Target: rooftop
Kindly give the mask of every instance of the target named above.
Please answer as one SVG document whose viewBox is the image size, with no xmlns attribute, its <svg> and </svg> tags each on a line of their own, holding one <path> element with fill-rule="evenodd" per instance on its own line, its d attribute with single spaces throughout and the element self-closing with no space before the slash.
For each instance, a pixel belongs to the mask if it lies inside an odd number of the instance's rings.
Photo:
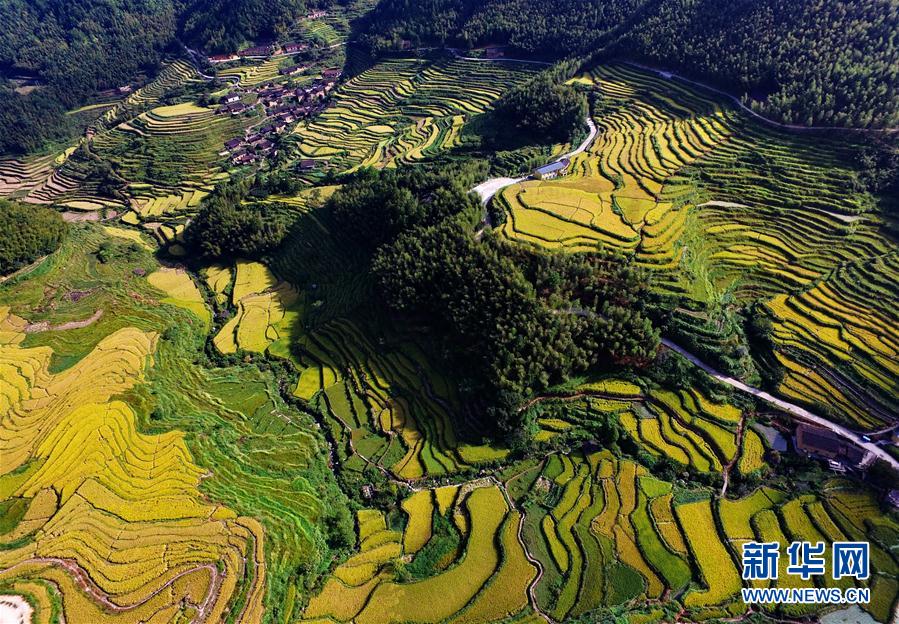
<svg viewBox="0 0 899 624">
<path fill-rule="evenodd" d="M 539 174 L 543 175 L 555 172 L 560 171 L 568 167 L 571 162 L 566 159 L 564 159 L 559 161 L 545 165 L 534 170 Z"/>
</svg>

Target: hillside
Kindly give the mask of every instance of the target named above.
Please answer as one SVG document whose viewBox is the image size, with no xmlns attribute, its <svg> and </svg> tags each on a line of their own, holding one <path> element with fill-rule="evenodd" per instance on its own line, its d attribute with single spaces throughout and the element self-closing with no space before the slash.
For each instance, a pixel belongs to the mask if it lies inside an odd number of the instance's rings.
<svg viewBox="0 0 899 624">
<path fill-rule="evenodd" d="M 799 128 L 770 122 L 729 94 L 751 89 L 766 116 L 826 107 L 812 76 L 829 76 L 841 110 L 884 109 L 897 86 L 889 60 L 891 9 L 778 4 L 771 0 L 737 3 L 661 0 L 406 0 L 305 3 L 289 0 L 28 0 L 14 4 L 4 78 L 17 92 L 1 102 L 0 173 L 0 621 L 39 624 L 592 624 L 845 622 L 895 624 L 899 610 L 899 237 L 899 153 L 890 132 Z M 823 543 L 824 571 L 805 578 L 789 565 L 793 542 Z M 766 579 L 744 579 L 746 546 L 773 542 L 780 549 Z M 845 542 L 868 544 L 867 562 L 841 576 L 833 569 Z M 743 594 L 750 589 L 805 590 L 826 602 L 804 604 Z M 855 28 L 850 42 L 810 21 L 814 11 Z M 92 42 L 91 68 L 64 52 Z M 826 68 L 799 53 L 801 43 L 821 59 L 843 59 Z M 86 89 L 64 94 L 66 70 Z M 738 67 L 748 78 L 714 77 Z M 835 112 L 823 124 L 849 122 Z"/>
<path fill-rule="evenodd" d="M 802 124 L 884 128 L 899 126 L 899 46 L 894 33 L 899 32 L 899 8 L 889 0 L 865 0 L 858 2 L 826 2 L 819 0 L 742 0 L 735 2 L 716 0 L 603 0 L 544 2 L 533 0 L 434 0 L 419 3 L 406 0 L 382 0 L 370 16 L 367 41 L 374 50 L 385 51 L 408 39 L 414 45 L 452 45 L 470 48 L 488 44 L 509 44 L 513 53 L 554 58 L 582 54 L 617 55 L 639 59 L 715 83 L 742 97 L 749 97 L 757 109 L 780 120 Z"/>
<path fill-rule="evenodd" d="M 155 76 L 166 53 L 180 54 L 181 44 L 211 52 L 232 51 L 258 40 L 272 40 L 307 11 L 307 3 L 302 0 L 160 0 L 154 2 L 101 0 L 54 0 L 38 3 L 21 0 L 0 3 L 0 20 L 5 25 L 0 34 L 0 125 L 6 129 L 0 138 L 0 153 L 20 153 L 38 150 L 50 141 L 57 141 L 71 135 L 76 129 L 65 113 L 99 91 L 128 85 L 144 74 Z M 315 6 L 328 6 L 330 1 L 310 3 Z"/>
</svg>

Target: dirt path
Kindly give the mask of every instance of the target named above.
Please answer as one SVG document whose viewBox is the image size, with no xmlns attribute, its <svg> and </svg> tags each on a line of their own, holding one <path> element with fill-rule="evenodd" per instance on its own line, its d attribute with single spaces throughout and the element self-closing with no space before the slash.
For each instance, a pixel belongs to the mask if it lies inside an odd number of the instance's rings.
<svg viewBox="0 0 899 624">
<path fill-rule="evenodd" d="M 39 333 L 47 331 L 61 331 L 84 328 L 89 326 L 98 320 L 103 316 L 104 310 L 99 308 L 91 317 L 78 321 L 70 321 L 58 325 L 52 326 L 47 321 L 43 321 L 27 325 L 24 329 L 24 333 Z"/>
<path fill-rule="evenodd" d="M 35 269 L 50 256 L 46 255 L 40 257 L 31 263 L 5 276 L 0 276 L 0 284 L 31 272 L 31 271 Z"/>
<path fill-rule="evenodd" d="M 79 587 L 97 603 L 114 612 L 126 612 L 141 606 L 161 593 L 167 590 L 180 579 L 185 576 L 201 570 L 209 570 L 211 580 L 207 594 L 199 605 L 192 605 L 198 610 L 191 622 L 202 622 L 213 605 L 220 588 L 222 580 L 221 575 L 214 564 L 204 564 L 182 571 L 173 577 L 151 594 L 135 604 L 124 606 L 113 602 L 107 594 L 97 586 L 86 571 L 74 560 L 51 557 L 34 557 L 22 561 L 1 571 L 7 572 L 28 564 L 46 564 L 60 567 L 68 573 Z"/>
<path fill-rule="evenodd" d="M 544 568 L 541 562 L 531 554 L 522 535 L 523 528 L 526 516 L 526 512 L 523 508 L 519 508 L 509 494 L 504 483 L 492 475 L 487 478 L 498 487 L 503 495 L 510 510 L 515 510 L 519 512 L 520 518 L 517 530 L 517 538 L 527 559 L 537 570 L 537 574 L 534 579 L 530 582 L 527 589 L 530 605 L 534 612 L 542 618 L 549 624 L 555 624 L 555 620 L 550 616 L 541 610 L 536 599 L 535 589 L 544 574 Z"/>
<path fill-rule="evenodd" d="M 875 444 L 863 441 L 860 435 L 848 429 L 825 418 L 815 414 L 802 407 L 775 397 L 769 393 L 750 386 L 732 377 L 723 374 L 703 362 L 699 358 L 667 339 L 662 339 L 662 344 L 668 348 L 678 353 L 719 381 L 759 398 L 800 420 L 809 422 L 825 428 L 871 453 L 879 459 L 887 463 L 894 470 L 899 472 L 899 462 L 883 449 Z"/>
<path fill-rule="evenodd" d="M 741 413 L 740 420 L 736 431 L 735 442 L 736 451 L 733 457 L 728 463 L 724 465 L 722 471 L 723 483 L 720 495 L 722 499 L 726 494 L 729 483 L 729 479 L 730 473 L 733 467 L 737 462 L 742 452 L 742 442 L 744 434 L 746 417 L 745 413 Z"/>
</svg>

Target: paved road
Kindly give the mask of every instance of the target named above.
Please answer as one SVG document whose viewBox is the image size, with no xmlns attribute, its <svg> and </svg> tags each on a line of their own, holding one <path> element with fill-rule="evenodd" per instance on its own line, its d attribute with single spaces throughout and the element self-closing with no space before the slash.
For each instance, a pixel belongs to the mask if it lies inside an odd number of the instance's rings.
<svg viewBox="0 0 899 624">
<path fill-rule="evenodd" d="M 475 192 L 480 198 L 482 205 L 486 206 L 494 195 L 500 190 L 508 186 L 522 182 L 528 179 L 530 176 L 517 177 L 519 178 L 500 177 L 490 179 L 472 188 L 471 191 Z M 566 158 L 572 158 L 577 155 L 584 152 L 592 143 L 595 140 L 598 130 L 592 118 L 588 116 L 585 121 L 589 129 L 588 135 L 585 139 L 578 147 L 571 151 L 558 157 L 555 162 L 557 162 Z"/>
<path fill-rule="evenodd" d="M 864 442 L 859 435 L 825 418 L 812 413 L 804 408 L 775 397 L 768 393 L 748 385 L 734 378 L 723 374 L 703 362 L 699 358 L 667 339 L 662 339 L 662 344 L 680 354 L 714 378 L 726 384 L 753 395 L 802 420 L 816 424 L 829 430 L 863 448 L 888 464 L 899 473 L 899 462 L 892 456 L 880 447 L 873 443 Z"/>
<path fill-rule="evenodd" d="M 891 133 L 899 131 L 899 128 L 865 128 L 830 126 L 811 126 L 781 123 L 763 116 L 746 105 L 737 97 L 732 94 L 702 82 L 690 79 L 674 72 L 666 71 L 633 62 L 626 62 L 626 64 L 656 73 L 666 79 L 675 79 L 716 93 L 729 99 L 745 112 L 757 119 L 766 123 L 783 129 L 799 131 L 843 131 L 865 133 Z"/>
</svg>

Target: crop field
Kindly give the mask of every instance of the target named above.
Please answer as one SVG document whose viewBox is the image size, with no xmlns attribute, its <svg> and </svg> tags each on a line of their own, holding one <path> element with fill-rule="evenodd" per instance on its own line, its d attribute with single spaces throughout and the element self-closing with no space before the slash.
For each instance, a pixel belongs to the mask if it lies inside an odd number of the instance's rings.
<svg viewBox="0 0 899 624">
<path fill-rule="evenodd" d="M 202 621 L 259 622 L 266 616 L 291 617 L 288 596 L 295 592 L 300 567 L 321 575 L 327 565 L 320 555 L 324 517 L 338 512 L 345 502 L 326 510 L 324 502 L 339 494 L 307 417 L 283 404 L 271 376 L 251 367 L 206 368 L 192 365 L 208 329 L 209 311 L 188 273 L 159 266 L 145 244 L 137 244 L 133 237 L 112 235 L 98 225 L 82 224 L 42 271 L 3 287 L 0 314 L 0 451 L 4 459 L 0 477 L 2 509 L 15 508 L 0 557 L 0 582 L 26 588 L 39 605 L 58 605 L 41 610 L 39 622 L 48 622 L 55 611 L 68 622 Z M 111 260 L 100 264 L 93 253 L 102 241 L 111 242 Z"/>
<path fill-rule="evenodd" d="M 313 121 L 299 126 L 292 137 L 297 157 L 319 160 L 338 171 L 351 171 L 361 166 L 390 167 L 417 161 L 458 144 L 461 127 L 470 116 L 488 110 L 504 91 L 533 73 L 525 65 L 481 63 L 455 59 L 436 61 L 414 60 L 384 61 L 356 76 L 340 87 L 334 97 L 334 104 Z"/>
<path fill-rule="evenodd" d="M 235 83 L 241 87 L 251 87 L 276 80 L 279 76 L 278 70 L 285 62 L 285 58 L 274 57 L 257 61 L 248 61 L 218 71 L 216 76 Z"/>
<path fill-rule="evenodd" d="M 899 278 L 899 254 L 894 252 L 866 261 L 859 261 L 840 267 L 812 287 L 794 295 L 779 295 L 766 303 L 774 324 L 773 337 L 778 349 L 777 357 L 787 372 L 779 390 L 785 395 L 816 406 L 827 406 L 851 425 L 872 429 L 879 428 L 892 421 L 891 415 L 899 411 L 897 400 L 897 380 L 899 376 L 899 329 L 894 316 L 899 308 L 899 297 L 892 287 Z"/>
<path fill-rule="evenodd" d="M 645 393 L 637 386 L 620 380 L 607 380 L 582 384 L 576 391 L 588 395 L 597 394 L 603 398 L 591 397 L 574 402 L 565 401 L 566 411 L 564 417 L 551 419 L 537 417 L 539 429 L 537 441 L 546 441 L 595 419 L 600 415 L 615 416 L 628 434 L 647 452 L 658 457 L 664 457 L 702 473 L 721 473 L 727 465 L 734 464 L 743 475 L 763 470 L 767 467 L 764 458 L 765 447 L 760 435 L 747 427 L 739 429 L 744 420 L 741 410 L 730 404 L 713 401 L 697 390 L 674 392 L 658 389 Z"/>
<path fill-rule="evenodd" d="M 422 490 L 412 495 L 404 505 L 407 523 L 403 533 L 387 529 L 382 513 L 370 510 L 358 511 L 359 552 L 337 568 L 320 593 L 311 600 L 302 621 L 363 622 L 480 622 L 500 620 L 524 612 L 528 608 L 527 586 L 537 576 L 537 569 L 529 562 L 517 537 L 521 515 L 510 508 L 500 489 L 495 486 L 474 483 L 461 487 L 450 506 L 439 506 L 439 490 Z M 461 533 L 463 543 L 458 552 L 450 551 L 439 561 L 441 535 L 435 527 L 450 525 L 441 532 Z M 428 573 L 414 580 L 401 582 L 396 572 L 403 567 L 408 571 L 426 567 Z M 422 541 L 418 536 L 425 527 L 432 536 Z M 411 541 L 417 547 L 413 550 L 407 548 Z M 461 527 L 458 518 L 466 518 Z"/>
<path fill-rule="evenodd" d="M 22 160 L 0 160 L 0 196 L 10 195 L 27 202 L 45 204 L 55 204 L 71 210 L 85 212 L 114 211 L 120 214 L 127 209 L 126 203 L 99 191 L 96 180 L 90 178 L 82 162 L 75 162 L 69 158 L 76 148 L 76 144 L 59 153 Z M 103 135 L 120 123 L 139 116 L 157 105 L 167 92 L 195 83 L 200 80 L 195 69 L 181 59 L 170 63 L 160 71 L 155 79 L 112 105 L 96 108 L 99 117 L 86 129 L 86 139 L 81 139 L 78 144 L 98 138 L 103 145 Z"/>
<path fill-rule="evenodd" d="M 760 125 L 714 95 L 628 65 L 602 65 L 575 80 L 602 94 L 596 119 L 600 134 L 586 153 L 574 157 L 569 176 L 549 181 L 528 181 L 504 188 L 494 199 L 508 217 L 498 230 L 504 237 L 541 248 L 586 251 L 598 246 L 633 257 L 636 263 L 651 270 L 657 290 L 692 298 L 698 309 L 674 315 L 680 330 L 717 344 L 736 372 L 751 374 L 752 364 L 730 353 L 733 335 L 719 332 L 726 326 L 702 307 L 716 304 L 725 292 L 743 301 L 762 301 L 773 320 L 777 361 L 786 370 L 781 393 L 830 413 L 853 426 L 874 430 L 896 414 L 897 300 L 889 285 L 896 282 L 899 259 L 870 210 L 871 198 L 862 192 L 847 192 L 855 173 L 847 166 L 846 146 L 831 139 L 790 134 Z"/>
<path fill-rule="evenodd" d="M 223 157 L 219 156 L 224 141 L 243 133 L 245 122 L 218 115 L 211 109 L 189 104 L 180 104 L 172 106 L 156 107 L 93 138 L 92 145 L 97 154 L 116 162 L 121 176 L 130 182 L 128 193 L 134 199 L 136 216 L 142 219 L 154 220 L 196 209 L 201 201 L 213 188 L 215 183 L 228 178 Z"/>
<path fill-rule="evenodd" d="M 659 272 L 662 283 L 674 279 L 669 273 L 678 267 L 697 273 L 700 285 L 666 283 L 669 288 L 703 298 L 733 281 L 748 294 L 777 291 L 811 282 L 841 261 L 886 250 L 885 243 L 864 213 L 865 198 L 842 193 L 852 172 L 839 163 L 840 146 L 828 140 L 807 139 L 770 130 L 750 121 L 716 97 L 626 65 L 601 66 L 576 81 L 594 87 L 602 96 L 602 109 L 596 120 L 601 133 L 586 153 L 575 157 L 568 177 L 552 181 L 531 181 L 505 189 L 499 200 L 509 216 L 501 231 L 508 237 L 542 247 L 585 251 L 599 244 L 634 255 L 639 263 Z M 777 174 L 776 182 L 762 179 L 766 169 Z M 693 174 L 702 171 L 704 184 L 697 186 Z"/>
<path fill-rule="evenodd" d="M 523 536 L 529 552 L 539 560 L 545 570 L 535 590 L 539 608 L 557 619 L 575 616 L 602 607 L 627 603 L 631 607 L 648 606 L 665 591 L 672 590 L 692 618 L 739 616 L 747 609 L 737 594 L 742 586 L 738 564 L 742 542 L 787 535 L 815 541 L 823 536 L 831 542 L 853 534 L 855 539 L 871 539 L 875 525 L 884 521 L 870 495 L 853 495 L 842 481 L 830 483 L 827 497 L 803 496 L 796 498 L 772 488 L 762 488 L 745 497 L 714 502 L 706 498 L 679 503 L 678 488 L 649 475 L 644 467 L 604 451 L 589 455 L 575 454 L 550 456 L 526 493 L 518 494 L 508 481 L 509 492 L 520 498 L 525 514 Z M 877 543 L 874 568 L 872 614 L 884 620 L 884 606 L 896 603 L 897 589 L 889 579 L 898 564 L 887 543 Z M 822 585 L 832 586 L 833 581 L 822 580 Z M 896 529 L 894 522 L 884 535 Z"/>
<path fill-rule="evenodd" d="M 321 113 L 302 122 L 278 144 L 279 158 L 263 166 L 247 199 L 289 221 L 283 242 L 252 259 L 187 256 L 185 227 L 215 185 L 241 176 L 222 154 L 223 141 L 246 133 L 259 119 L 216 114 L 199 95 L 206 80 L 185 61 L 169 62 L 154 80 L 118 101 L 107 98 L 71 114 L 96 119 L 77 143 L 55 153 L 0 161 L 0 195 L 53 206 L 73 219 L 68 240 L 32 270 L 0 284 L 0 592 L 26 595 L 38 622 L 175 622 L 365 624 L 604 621 L 648 622 L 800 618 L 818 613 L 807 608 L 746 607 L 740 587 L 871 587 L 872 601 L 862 607 L 879 622 L 891 621 L 899 607 L 899 522 L 858 479 L 827 478 L 801 460 L 775 454 L 755 428 L 771 415 L 713 383 L 669 382 L 668 371 L 591 371 L 553 386 L 521 407 L 527 435 L 491 442 L 483 406 L 470 402 L 452 367 L 417 326 L 381 307 L 369 253 L 336 235 L 338 219 L 324 203 L 346 180 L 331 175 L 415 165 L 464 145 L 466 126 L 510 89 L 536 75 L 536 65 L 445 58 L 384 60 L 340 83 Z M 861 432 L 885 428 L 899 412 L 899 258 L 869 195 L 859 190 L 849 146 L 825 136 L 783 132 L 754 120 L 717 95 L 642 68 L 615 63 L 583 71 L 571 82 L 592 91 L 597 139 L 558 180 L 529 180 L 503 188 L 492 200 L 506 217 L 493 234 L 536 251 L 613 251 L 648 271 L 654 301 L 679 302 L 665 317 L 664 337 L 722 354 L 712 365 L 759 387 L 777 372 L 777 393 Z M 741 580 L 741 546 L 750 541 L 870 541 L 872 573 L 867 581 L 798 580 L 783 571 L 776 582 Z M 297 22 L 285 35 L 345 55 L 350 19 L 338 14 Z M 278 67 L 297 61 L 285 56 L 221 68 L 220 76 L 245 87 L 279 79 Z M 303 191 L 268 195 L 268 188 L 293 188 L 278 175 L 301 159 L 314 159 L 318 167 L 299 176 Z M 761 357 L 747 336 L 758 328 L 773 349 Z M 115 164 L 105 181 L 90 158 Z M 746 327 L 745 314 L 759 314 L 765 325 Z"/>
</svg>

